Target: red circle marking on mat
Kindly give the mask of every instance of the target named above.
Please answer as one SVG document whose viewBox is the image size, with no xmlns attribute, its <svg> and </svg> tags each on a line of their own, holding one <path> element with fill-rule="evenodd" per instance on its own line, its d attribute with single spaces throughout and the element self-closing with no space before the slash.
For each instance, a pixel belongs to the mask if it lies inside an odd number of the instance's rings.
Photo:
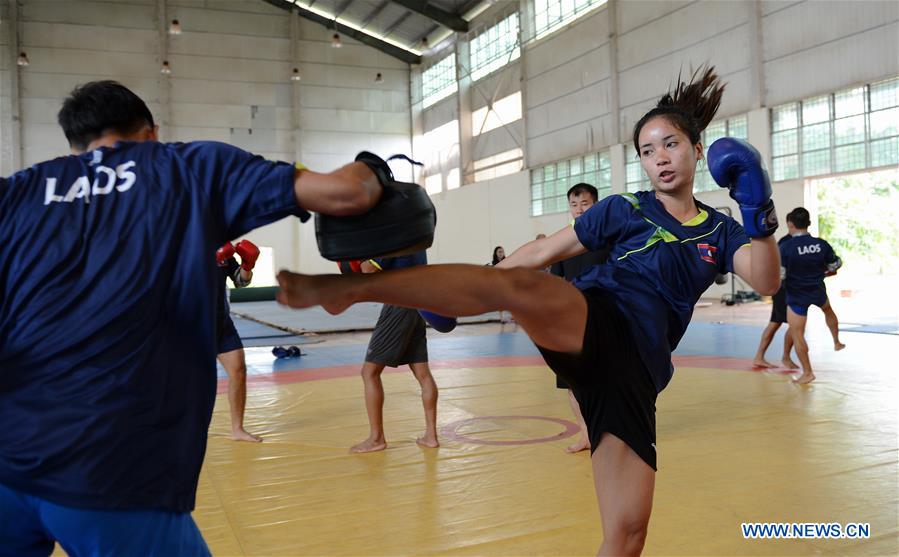
<svg viewBox="0 0 899 557">
<path fill-rule="evenodd" d="M 463 442 L 481 445 L 526 445 L 550 442 L 567 438 L 579 433 L 579 426 L 567 420 L 540 416 L 484 416 L 457 421 L 443 427 L 441 432 L 444 437 Z M 565 427 L 564 431 L 552 436 L 540 438 L 520 440 L 484 440 L 471 437 L 458 433 L 458 429 L 466 425 L 482 420 L 539 420 L 555 423 Z"/>
</svg>

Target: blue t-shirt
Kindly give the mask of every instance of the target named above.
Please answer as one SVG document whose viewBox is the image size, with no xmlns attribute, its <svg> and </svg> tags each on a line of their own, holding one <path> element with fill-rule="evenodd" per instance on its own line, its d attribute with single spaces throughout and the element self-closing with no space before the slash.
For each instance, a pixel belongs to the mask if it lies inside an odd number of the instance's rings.
<svg viewBox="0 0 899 557">
<path fill-rule="evenodd" d="M 0 484 L 72 507 L 161 509 L 179 512 L 192 510 L 216 392 L 216 310 L 220 304 L 215 251 L 219 246 L 254 229 L 293 214 L 305 220 L 310 215 L 295 204 L 293 165 L 271 162 L 225 144 L 206 142 L 176 144 L 122 142 L 115 146 L 41 163 L 0 182 Z"/>
<path fill-rule="evenodd" d="M 386 270 L 407 268 L 427 264 L 427 259 L 426 252 L 424 250 L 407 255 L 395 257 L 387 257 L 374 259 L 370 261 L 381 270 Z"/>
<path fill-rule="evenodd" d="M 828 265 L 837 262 L 837 257 L 829 243 L 819 238 L 806 234 L 800 234 L 790 237 L 779 245 L 781 260 L 781 266 L 786 269 L 785 291 L 789 294 L 799 294 L 824 288 L 824 280 Z"/>
<path fill-rule="evenodd" d="M 576 278 L 573 285 L 582 290 L 598 287 L 610 292 L 630 324 L 635 343 L 658 391 L 663 390 L 672 377 L 671 352 L 676 348 L 690 321 L 695 304 L 718 274 L 732 271 L 734 253 L 749 241 L 741 225 L 733 219 L 697 201 L 700 215 L 683 225 L 669 214 L 650 190 L 633 194 L 614 195 L 604 199 L 586 211 L 574 224 L 574 229 L 581 244 L 589 250 L 597 250 L 605 246 L 611 248 L 608 262 L 591 268 Z"/>
</svg>

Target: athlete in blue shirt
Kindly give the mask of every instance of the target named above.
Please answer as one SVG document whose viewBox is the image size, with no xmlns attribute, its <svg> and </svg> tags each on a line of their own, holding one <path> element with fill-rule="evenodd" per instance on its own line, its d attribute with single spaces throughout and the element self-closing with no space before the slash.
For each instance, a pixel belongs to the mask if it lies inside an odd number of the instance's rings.
<svg viewBox="0 0 899 557">
<path fill-rule="evenodd" d="M 372 208 L 382 194 L 379 181 L 364 163 L 353 163 L 326 175 L 261 158 L 221 142 L 159 143 L 153 118 L 144 101 L 118 83 L 104 80 L 77 87 L 65 101 L 58 118 L 74 154 L 44 162 L 0 180 L 0 472 L 0 555 L 50 555 L 57 540 L 70 555 L 172 555 L 209 553 L 191 516 L 216 392 L 216 247 L 251 230 L 291 215 L 307 220 L 309 210 L 339 215 L 360 214 Z"/>
<path fill-rule="evenodd" d="M 653 183 L 653 191 L 608 197 L 592 207 L 574 224 L 545 239 L 529 242 L 494 268 L 463 265 L 434 265 L 369 276 L 306 276 L 280 272 L 280 301 L 295 308 L 320 305 L 334 314 L 359 301 L 377 301 L 459 316 L 508 309 L 536 344 L 551 368 L 572 386 L 587 424 L 593 451 L 592 461 L 604 535 L 600 554 L 635 555 L 642 550 L 651 509 L 655 475 L 655 399 L 671 378 L 671 354 L 689 322 L 695 303 L 719 273 L 733 271 L 763 294 L 773 294 L 779 288 L 779 255 L 772 235 L 777 227 L 768 179 L 757 151 L 741 140 L 721 139 L 709 148 L 709 168 L 717 183 L 730 189 L 742 212 L 744 225 L 693 199 L 695 167 L 704 154 L 700 135 L 717 110 L 724 89 L 711 68 L 666 96 L 634 126 L 634 142 L 643 168 Z M 604 246 L 611 247 L 610 261 L 583 274 L 572 285 L 558 277 L 532 270 Z"/>
<path fill-rule="evenodd" d="M 824 313 L 826 322 L 831 333 L 836 352 L 846 347 L 839 339 L 839 326 L 838 319 L 828 300 L 824 279 L 827 275 L 834 274 L 842 265 L 842 261 L 837 257 L 829 243 L 808 233 L 810 222 L 810 214 L 805 208 L 799 207 L 789 213 L 786 217 L 790 238 L 779 246 L 785 282 L 785 287 L 789 332 L 802 369 L 802 374 L 795 381 L 800 384 L 811 383 L 815 378 L 810 362 L 805 334 L 808 308 L 812 305 L 820 307 Z"/>
</svg>

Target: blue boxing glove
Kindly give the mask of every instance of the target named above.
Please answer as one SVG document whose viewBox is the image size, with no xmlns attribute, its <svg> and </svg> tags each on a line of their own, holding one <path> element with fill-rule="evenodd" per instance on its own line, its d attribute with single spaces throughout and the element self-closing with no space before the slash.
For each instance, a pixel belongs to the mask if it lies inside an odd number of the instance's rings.
<svg viewBox="0 0 899 557">
<path fill-rule="evenodd" d="M 708 149 L 708 165 L 711 175 L 718 185 L 729 189 L 731 198 L 738 203 L 743 219 L 743 226 L 749 238 L 764 238 L 772 235 L 778 227 L 778 221 L 771 195 L 770 181 L 759 152 L 749 143 L 740 139 L 726 137 L 717 140 Z"/>
<path fill-rule="evenodd" d="M 457 322 L 456 318 L 448 317 L 444 316 L 424 310 L 419 310 L 421 317 L 438 332 L 445 333 L 451 332 L 456 326 Z"/>
</svg>

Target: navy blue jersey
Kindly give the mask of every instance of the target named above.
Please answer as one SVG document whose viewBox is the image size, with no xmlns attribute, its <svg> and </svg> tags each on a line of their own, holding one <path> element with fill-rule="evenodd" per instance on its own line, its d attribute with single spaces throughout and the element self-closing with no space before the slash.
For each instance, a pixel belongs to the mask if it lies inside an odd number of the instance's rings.
<svg viewBox="0 0 899 557">
<path fill-rule="evenodd" d="M 786 280 L 785 289 L 787 293 L 795 292 L 796 293 L 821 288 L 829 265 L 835 263 L 838 259 L 829 243 L 819 238 L 806 234 L 797 234 L 779 245 L 782 266 L 786 271 Z"/>
<path fill-rule="evenodd" d="M 41 163 L 0 181 L 0 425 L 0 483 L 66 506 L 96 508 L 151 508 L 182 512 L 192 510 L 216 391 L 216 310 L 220 304 L 215 251 L 219 246 L 255 228 L 294 214 L 305 220 L 310 215 L 296 206 L 293 165 L 271 162 L 224 144 L 205 142 L 175 144 L 122 142 L 115 146 Z"/>
<path fill-rule="evenodd" d="M 427 264 L 427 259 L 426 252 L 424 250 L 407 255 L 395 257 L 387 257 L 370 260 L 379 270 L 386 270 L 406 268 Z"/>
<path fill-rule="evenodd" d="M 686 223 L 681 223 L 669 214 L 651 191 L 609 196 L 586 211 L 573 225 L 580 243 L 590 251 L 608 246 L 611 252 L 607 263 L 594 266 L 576 278 L 573 285 L 583 290 L 593 287 L 599 287 L 611 293 L 630 324 L 635 342 L 658 390 L 662 390 L 672 377 L 671 355 L 689 324 L 695 304 L 718 274 L 732 272 L 734 253 L 750 242 L 741 225 L 731 218 L 697 201 L 699 216 Z"/>
</svg>

